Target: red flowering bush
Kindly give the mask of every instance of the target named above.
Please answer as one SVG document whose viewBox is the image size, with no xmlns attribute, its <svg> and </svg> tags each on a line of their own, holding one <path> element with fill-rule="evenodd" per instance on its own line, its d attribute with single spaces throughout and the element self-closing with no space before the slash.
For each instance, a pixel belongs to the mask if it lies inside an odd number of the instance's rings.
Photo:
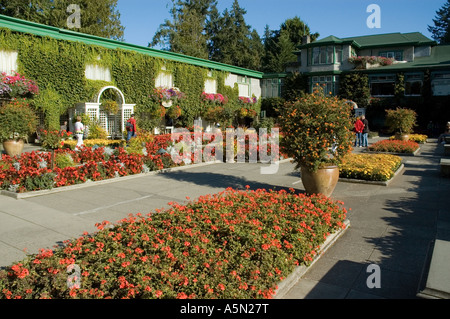
<svg viewBox="0 0 450 319">
<path fill-rule="evenodd" d="M 279 282 L 285 278 L 300 264 L 309 264 L 317 253 L 319 247 L 331 233 L 345 226 L 346 211 L 341 202 L 335 202 L 323 196 L 309 196 L 283 191 L 250 190 L 242 191 L 229 189 L 218 194 L 204 196 L 185 205 L 170 202 L 171 208 L 143 216 L 139 214 L 124 219 L 115 225 L 105 221 L 97 225 L 98 232 L 90 235 L 86 233 L 80 238 L 66 242 L 64 247 L 51 250 L 44 250 L 0 271 L 0 298 L 138 298 L 147 299 L 200 298 L 209 299 L 272 298 Z M 70 278 L 67 269 L 78 269 L 77 278 Z M 69 279 L 76 279 L 72 286 Z"/>
<path fill-rule="evenodd" d="M 369 146 L 368 150 L 374 152 L 382 152 L 403 153 L 413 153 L 419 148 L 419 144 L 415 142 L 411 141 L 391 140 L 383 140 L 378 142 L 377 142 Z"/>
</svg>

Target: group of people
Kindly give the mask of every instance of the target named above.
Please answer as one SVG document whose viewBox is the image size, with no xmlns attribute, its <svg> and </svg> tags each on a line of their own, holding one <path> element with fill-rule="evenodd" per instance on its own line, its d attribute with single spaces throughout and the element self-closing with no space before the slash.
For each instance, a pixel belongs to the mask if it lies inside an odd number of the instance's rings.
<svg viewBox="0 0 450 319">
<path fill-rule="evenodd" d="M 84 124 L 83 125 L 81 116 L 77 116 L 74 129 L 76 138 L 77 138 L 77 142 L 76 149 L 79 149 L 83 143 L 83 139 L 86 128 Z M 127 145 L 131 138 L 136 137 L 137 133 L 136 121 L 134 117 L 134 114 L 131 114 L 130 118 L 128 119 L 126 124 L 127 134 L 127 140 L 126 138 Z M 67 127 L 67 122 L 65 122 L 65 126 Z M 63 129 L 63 126 L 61 126 L 61 129 Z"/>
<path fill-rule="evenodd" d="M 354 130 L 356 134 L 356 136 L 354 144 L 355 147 L 368 147 L 368 133 L 370 132 L 369 127 L 369 123 L 367 119 L 366 119 L 364 115 L 361 115 L 363 116 L 357 118 L 354 126 Z"/>
</svg>

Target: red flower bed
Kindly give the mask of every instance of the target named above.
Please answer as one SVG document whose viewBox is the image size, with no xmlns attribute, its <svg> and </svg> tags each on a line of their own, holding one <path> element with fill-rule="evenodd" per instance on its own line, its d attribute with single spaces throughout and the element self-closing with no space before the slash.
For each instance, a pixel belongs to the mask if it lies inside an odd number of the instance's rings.
<svg viewBox="0 0 450 319">
<path fill-rule="evenodd" d="M 284 191 L 240 191 L 228 189 L 222 193 L 204 196 L 185 205 L 170 203 L 172 208 L 143 216 L 138 214 L 122 220 L 115 225 L 105 222 L 97 225 L 99 232 L 66 242 L 64 247 L 53 250 L 44 250 L 0 272 L 0 298 L 166 298 L 225 298 L 229 299 L 250 298 L 272 298 L 279 282 L 285 278 L 300 264 L 308 264 L 318 252 L 318 248 L 332 232 L 345 227 L 346 210 L 342 207 L 343 203 L 333 201 L 323 196 L 306 196 Z M 68 278 L 67 269 L 74 269 L 78 272 Z"/>
<path fill-rule="evenodd" d="M 411 141 L 391 140 L 383 140 L 378 142 L 377 142 L 368 147 L 369 152 L 370 151 L 377 152 L 382 152 L 403 153 L 413 153 L 419 148 L 419 144 L 415 142 Z"/>
<path fill-rule="evenodd" d="M 190 153 L 189 163 L 199 163 L 205 160 L 210 161 L 216 158 L 203 158 L 203 153 L 207 145 L 218 141 L 217 146 L 223 149 L 223 161 L 226 161 L 227 148 L 226 133 L 223 133 L 222 142 L 215 140 L 214 134 L 202 133 L 198 136 L 192 132 L 176 135 L 174 141 L 171 134 L 153 136 L 152 141 L 145 143 L 146 155 L 129 153 L 123 148 L 116 148 L 111 155 L 105 152 L 105 147 L 82 147 L 80 151 L 76 151 L 69 149 L 54 149 L 55 157 L 65 154 L 69 154 L 76 166 L 60 168 L 56 166 L 51 171 L 51 154 L 44 152 L 37 152 L 25 153 L 18 157 L 12 158 L 4 154 L 0 161 L 0 188 L 20 193 L 78 184 L 91 180 L 95 181 L 122 176 L 134 174 L 171 167 L 179 165 L 184 165 L 182 148 L 178 152 L 178 157 L 173 160 L 174 153 L 158 154 L 159 149 L 166 150 L 180 142 L 185 138 L 189 138 L 189 145 L 196 137 L 201 139 L 200 146 Z M 263 161 L 269 161 L 274 153 L 273 161 L 279 159 L 279 150 L 278 145 L 272 145 L 268 141 L 266 158 L 260 158 L 259 150 L 261 137 L 256 135 L 254 140 L 245 134 L 245 145 L 243 154 L 246 161 L 255 159 Z M 235 146 L 233 150 L 235 157 L 241 150 L 237 142 L 237 137 L 233 136 Z M 216 155 L 216 148 L 210 150 L 208 146 L 208 151 L 212 157 Z M 267 135 L 262 139 L 267 142 Z"/>
</svg>

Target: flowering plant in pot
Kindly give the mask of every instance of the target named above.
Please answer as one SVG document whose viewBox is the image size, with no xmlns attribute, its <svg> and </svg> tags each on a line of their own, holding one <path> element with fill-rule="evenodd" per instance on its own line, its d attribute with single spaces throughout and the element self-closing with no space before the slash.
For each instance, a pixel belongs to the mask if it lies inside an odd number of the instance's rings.
<svg viewBox="0 0 450 319">
<path fill-rule="evenodd" d="M 185 94 L 175 87 L 171 88 L 170 88 L 159 87 L 154 89 L 154 91 L 150 96 L 151 99 L 155 102 L 168 108 L 168 107 L 172 106 L 173 103 L 183 99 L 185 98 Z"/>
<path fill-rule="evenodd" d="M 396 133 L 396 138 L 402 140 L 409 140 L 409 134 L 411 134 L 415 125 L 416 125 L 417 113 L 413 110 L 399 107 L 394 110 L 386 110 L 386 124 L 392 132 Z"/>
<path fill-rule="evenodd" d="M 291 157 L 296 165 L 296 169 L 301 169 L 302 180 L 310 173 L 317 173 L 328 169 L 332 169 L 333 179 L 337 183 L 339 172 L 338 166 L 345 155 L 351 151 L 352 139 L 352 132 L 351 107 L 342 100 L 335 97 L 325 96 L 322 88 L 317 86 L 312 94 L 307 94 L 295 101 L 285 103 L 284 107 L 280 109 L 279 123 L 281 132 L 283 136 L 280 142 L 281 151 Z M 330 195 L 335 186 L 329 185 L 327 191 L 319 191 L 326 195 Z M 316 189 L 307 190 L 308 193 L 320 192 Z"/>
<path fill-rule="evenodd" d="M 19 155 L 23 148 L 23 140 L 36 130 L 37 122 L 37 117 L 33 109 L 29 105 L 25 99 L 21 100 L 14 99 L 11 101 L 0 106 L 0 139 L 3 143 L 4 148 L 8 155 Z M 18 149 L 16 150 L 9 150 L 10 145 Z"/>
</svg>

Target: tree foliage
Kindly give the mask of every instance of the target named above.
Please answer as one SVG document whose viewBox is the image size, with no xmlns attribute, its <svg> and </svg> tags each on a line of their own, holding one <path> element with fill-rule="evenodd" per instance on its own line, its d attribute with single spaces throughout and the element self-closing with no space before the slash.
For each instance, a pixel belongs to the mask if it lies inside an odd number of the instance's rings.
<svg viewBox="0 0 450 319">
<path fill-rule="evenodd" d="M 172 0 L 172 8 L 169 10 L 173 20 L 167 20 L 160 26 L 149 45 L 151 47 L 159 45 L 162 49 L 191 56 L 202 58 L 208 58 L 207 37 L 206 29 L 209 17 L 216 8 L 217 0 Z"/>
<path fill-rule="evenodd" d="M 296 17 L 289 19 L 282 23 L 279 30 L 270 30 L 268 25 L 266 26 L 263 41 L 265 50 L 265 54 L 262 61 L 263 66 L 262 71 L 270 73 L 271 72 L 283 72 L 289 63 L 296 62 L 297 58 L 296 54 L 294 52 L 301 43 L 304 36 L 310 36 L 311 41 L 315 41 L 319 36 L 318 32 L 311 34 L 309 26 L 303 22 L 297 15 Z"/>
<path fill-rule="evenodd" d="M 436 13 L 435 19 L 433 19 L 434 26 L 428 26 L 428 31 L 432 33 L 432 38 L 441 44 L 450 43 L 450 0 L 447 0 L 446 2 Z"/>
<path fill-rule="evenodd" d="M 68 10 L 69 5 L 73 4 L 74 0 L 0 0 L 0 14 L 61 28 L 69 28 L 67 24 L 67 19 L 72 15 L 73 11 Z M 121 24 L 120 19 L 120 14 L 117 9 L 117 0 L 98 0 L 94 1 L 88 0 L 79 0 L 75 2 L 80 8 L 80 28 L 71 28 L 72 30 L 80 32 L 117 40 L 123 40 L 124 28 Z"/>
</svg>

